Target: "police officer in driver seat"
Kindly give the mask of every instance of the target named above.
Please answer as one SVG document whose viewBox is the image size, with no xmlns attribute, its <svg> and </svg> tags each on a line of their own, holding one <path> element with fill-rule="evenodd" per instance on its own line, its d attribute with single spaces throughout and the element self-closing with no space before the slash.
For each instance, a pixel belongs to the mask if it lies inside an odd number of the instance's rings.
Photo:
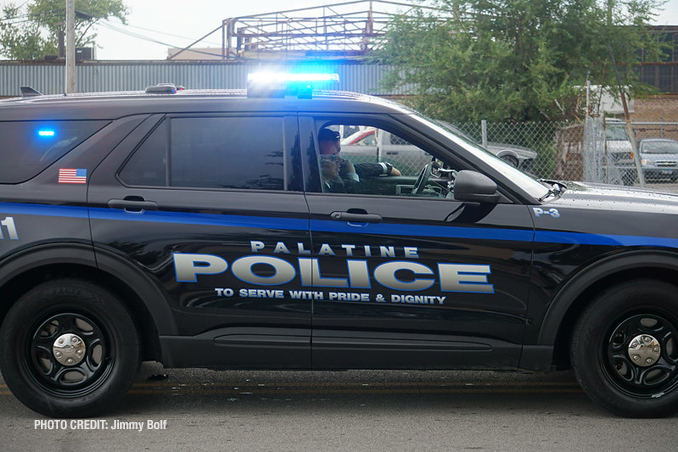
<svg viewBox="0 0 678 452">
<path fill-rule="evenodd" d="M 399 170 L 388 163 L 361 163 L 354 166 L 351 162 L 340 157 L 341 146 L 340 142 L 341 136 L 339 132 L 327 128 L 323 128 L 319 131 L 318 138 L 320 153 L 321 172 L 324 186 L 324 191 L 333 192 L 354 192 L 356 185 L 366 178 L 385 175 L 392 176 L 400 176 L 401 174 Z"/>
</svg>

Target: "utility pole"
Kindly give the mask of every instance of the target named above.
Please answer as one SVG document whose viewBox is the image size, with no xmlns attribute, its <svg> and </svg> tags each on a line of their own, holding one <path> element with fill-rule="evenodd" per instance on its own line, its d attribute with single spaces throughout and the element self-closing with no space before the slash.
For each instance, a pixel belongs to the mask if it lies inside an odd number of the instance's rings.
<svg viewBox="0 0 678 452">
<path fill-rule="evenodd" d="M 75 15 L 74 0 L 66 0 L 66 60 L 65 83 L 65 93 L 67 94 L 76 92 L 75 64 Z"/>
</svg>

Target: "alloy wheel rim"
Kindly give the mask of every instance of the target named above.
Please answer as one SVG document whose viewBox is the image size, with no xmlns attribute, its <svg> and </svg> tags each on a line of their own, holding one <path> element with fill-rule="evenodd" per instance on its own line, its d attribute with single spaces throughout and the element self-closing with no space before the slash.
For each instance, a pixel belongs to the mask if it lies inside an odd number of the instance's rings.
<svg viewBox="0 0 678 452">
<path fill-rule="evenodd" d="M 50 315 L 34 324 L 27 342 L 27 356 L 26 365 L 32 380 L 45 391 L 55 396 L 69 398 L 81 397 L 94 391 L 103 384 L 112 370 L 114 353 L 110 336 L 94 319 L 76 312 L 67 311 Z"/>
<path fill-rule="evenodd" d="M 656 314 L 635 314 L 622 319 L 613 326 L 604 345 L 604 362 L 603 369 L 609 381 L 627 395 L 638 398 L 656 398 L 678 387 L 678 328 L 664 316 Z"/>
</svg>

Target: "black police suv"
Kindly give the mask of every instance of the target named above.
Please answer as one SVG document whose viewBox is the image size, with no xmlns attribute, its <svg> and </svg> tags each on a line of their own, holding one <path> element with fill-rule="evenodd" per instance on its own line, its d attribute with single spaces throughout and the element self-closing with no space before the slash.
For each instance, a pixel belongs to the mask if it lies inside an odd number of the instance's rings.
<svg viewBox="0 0 678 452">
<path fill-rule="evenodd" d="M 29 409 L 53 417 L 95 416 L 112 406 L 133 383 L 141 360 L 155 360 L 167 367 L 203 367 L 227 369 L 451 369 L 549 370 L 572 367 L 583 389 L 604 408 L 623 417 L 660 417 L 678 411 L 678 196 L 650 191 L 573 182 L 537 181 L 417 113 L 385 100 L 350 93 L 293 91 L 203 92 L 161 86 L 139 92 L 52 96 L 32 95 L 0 102 L 0 369 L 9 388 Z M 361 130 L 383 130 L 426 152 L 430 158 L 418 167 L 378 154 L 373 161 L 352 161 L 341 154 L 341 138 Z"/>
</svg>

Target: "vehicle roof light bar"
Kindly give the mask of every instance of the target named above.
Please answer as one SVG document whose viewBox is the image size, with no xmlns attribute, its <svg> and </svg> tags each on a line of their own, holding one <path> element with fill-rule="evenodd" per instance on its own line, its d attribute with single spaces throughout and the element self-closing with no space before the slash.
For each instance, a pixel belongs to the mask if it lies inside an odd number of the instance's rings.
<svg viewBox="0 0 678 452">
<path fill-rule="evenodd" d="M 248 74 L 247 96 L 251 98 L 281 98 L 287 96 L 295 96 L 301 99 L 310 99 L 312 96 L 312 91 L 320 85 L 325 85 L 339 82 L 339 74 L 299 73 L 260 72 L 256 73 Z"/>
</svg>

